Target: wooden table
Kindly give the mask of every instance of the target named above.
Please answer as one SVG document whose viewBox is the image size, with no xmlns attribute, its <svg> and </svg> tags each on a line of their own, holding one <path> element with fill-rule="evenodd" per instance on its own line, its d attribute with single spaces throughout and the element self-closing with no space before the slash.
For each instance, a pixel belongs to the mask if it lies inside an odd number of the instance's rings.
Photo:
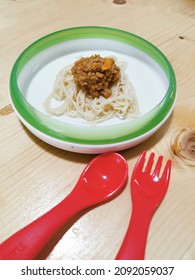
<svg viewBox="0 0 195 280">
<path fill-rule="evenodd" d="M 95 156 L 68 152 L 53 147 L 43 142 L 31 134 L 19 121 L 10 104 L 8 89 L 9 78 L 11 69 L 18 55 L 33 41 L 47 34 L 58 30 L 76 26 L 93 25 L 106 26 L 125 30 L 138 35 L 149 41 L 159 48 L 168 58 L 174 69 L 177 81 L 177 99 L 174 111 L 170 118 L 150 139 L 139 145 L 121 152 L 128 162 L 130 174 L 137 159 L 142 150 L 153 151 L 158 155 L 163 154 L 165 159 L 172 158 L 172 175 L 169 189 L 165 199 L 153 218 L 149 232 L 146 253 L 146 259 L 195 259 L 195 170 L 193 166 L 195 157 L 194 156 L 195 138 L 193 134 L 195 127 L 195 0 L 165 0 L 161 1 L 149 0 L 127 0 L 125 4 L 117 4 L 110 0 L 83 0 L 79 1 L 57 0 L 36 0 L 32 1 L 22 0 L 9 1 L 1 0 L 0 5 L 0 129 L 0 243 L 4 240 L 58 203 L 70 192 L 86 164 Z M 131 212 L 131 203 L 129 181 L 124 191 L 116 198 L 110 202 L 92 209 L 67 225 L 51 241 L 38 257 L 38 259 L 114 259 L 124 236 L 129 220 Z M 180 132 L 187 129 L 191 131 L 190 143 L 186 146 L 191 154 L 191 161 L 184 161 L 179 159 L 172 145 Z"/>
</svg>

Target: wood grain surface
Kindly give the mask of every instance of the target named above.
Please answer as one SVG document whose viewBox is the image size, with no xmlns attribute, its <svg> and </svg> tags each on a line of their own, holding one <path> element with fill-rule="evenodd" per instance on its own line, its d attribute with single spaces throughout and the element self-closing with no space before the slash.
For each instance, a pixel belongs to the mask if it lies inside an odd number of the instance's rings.
<svg viewBox="0 0 195 280">
<path fill-rule="evenodd" d="M 76 26 L 95 25 L 117 28 L 137 34 L 157 46 L 166 56 L 172 64 L 177 80 L 177 98 L 174 111 L 168 120 L 150 139 L 139 145 L 121 152 L 128 162 L 130 174 L 139 155 L 144 150 L 154 152 L 158 155 L 163 154 L 165 159 L 172 158 L 172 173 L 169 190 L 163 202 L 153 218 L 149 232 L 146 253 L 146 259 L 195 259 L 195 169 L 194 165 L 195 141 L 194 133 L 195 127 L 195 0 L 127 0 L 120 4 L 116 1 L 106 0 L 54 0 L 14 0 L 0 0 L 0 7 L 0 177 L 0 242 L 44 213 L 64 198 L 72 189 L 84 167 L 95 156 L 72 153 L 57 149 L 43 142 L 31 134 L 19 121 L 10 104 L 8 89 L 10 73 L 12 67 L 19 54 L 30 44 L 37 39 L 47 34 L 58 30 Z M 120 246 L 129 222 L 131 211 L 130 185 L 128 180 L 126 188 L 118 197 L 109 202 L 84 213 L 77 219 L 71 220 L 69 224 L 64 226 L 39 255 L 37 259 L 98 259 L 105 260 L 114 258 Z M 184 138 L 184 144 L 180 145 Z"/>
</svg>

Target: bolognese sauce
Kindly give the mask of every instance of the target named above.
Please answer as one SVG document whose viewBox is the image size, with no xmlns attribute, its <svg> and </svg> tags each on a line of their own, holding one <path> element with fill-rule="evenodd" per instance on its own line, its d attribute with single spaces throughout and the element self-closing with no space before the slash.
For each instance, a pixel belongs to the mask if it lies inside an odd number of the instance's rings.
<svg viewBox="0 0 195 280">
<path fill-rule="evenodd" d="M 75 85 L 76 85 L 77 91 L 81 90 L 89 97 L 93 99 L 97 97 L 104 96 L 102 97 L 109 98 L 112 94 L 112 89 L 111 91 L 112 86 L 120 80 L 120 69 L 115 63 L 114 58 L 103 58 L 99 55 L 96 54 L 88 57 L 81 58 L 75 62 L 71 70 L 73 77 Z"/>
</svg>

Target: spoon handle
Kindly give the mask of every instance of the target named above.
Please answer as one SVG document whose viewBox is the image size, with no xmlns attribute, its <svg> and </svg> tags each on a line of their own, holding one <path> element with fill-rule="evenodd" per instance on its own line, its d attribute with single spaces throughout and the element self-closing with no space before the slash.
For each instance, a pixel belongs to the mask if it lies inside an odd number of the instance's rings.
<svg viewBox="0 0 195 280">
<path fill-rule="evenodd" d="M 152 213 L 149 211 L 142 212 L 139 208 L 136 207 L 136 208 L 132 210 L 132 213 L 129 225 L 125 235 L 124 239 L 120 248 L 115 258 L 117 260 L 144 260 L 146 244 L 150 222 L 152 217 Z"/>
<path fill-rule="evenodd" d="M 42 216 L 20 230 L 10 237 L 0 245 L 0 259 L 11 260 L 27 260 L 34 259 L 41 250 L 47 243 L 51 238 L 60 228 L 63 225 L 71 218 L 82 209 L 86 207 L 82 207 L 78 200 L 78 195 L 73 191 L 61 202 L 46 213 Z"/>
</svg>

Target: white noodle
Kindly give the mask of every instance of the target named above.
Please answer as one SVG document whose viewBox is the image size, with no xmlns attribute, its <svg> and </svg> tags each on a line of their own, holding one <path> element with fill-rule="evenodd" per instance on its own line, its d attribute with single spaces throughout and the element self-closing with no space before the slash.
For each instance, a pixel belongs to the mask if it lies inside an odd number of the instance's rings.
<svg viewBox="0 0 195 280">
<path fill-rule="evenodd" d="M 57 76 L 54 85 L 53 89 L 51 93 L 44 102 L 44 106 L 47 113 L 51 115 L 57 115 L 55 116 L 65 115 L 73 117 L 81 117 L 88 121 L 92 121 L 99 122 L 116 116 L 121 119 L 132 118 L 138 116 L 139 112 L 137 100 L 136 96 L 135 91 L 125 72 L 126 66 L 127 66 L 125 62 L 118 62 L 114 57 L 116 64 L 120 67 L 121 73 L 121 77 L 119 82 L 111 88 L 112 92 L 111 97 L 107 98 L 101 96 L 97 98 L 91 99 L 84 94 L 81 90 L 77 93 L 76 86 L 74 82 L 72 72 L 71 74 L 71 69 L 73 65 L 69 65 L 61 70 Z M 51 105 L 53 99 L 58 102 L 59 102 L 59 106 L 55 107 Z"/>
</svg>

